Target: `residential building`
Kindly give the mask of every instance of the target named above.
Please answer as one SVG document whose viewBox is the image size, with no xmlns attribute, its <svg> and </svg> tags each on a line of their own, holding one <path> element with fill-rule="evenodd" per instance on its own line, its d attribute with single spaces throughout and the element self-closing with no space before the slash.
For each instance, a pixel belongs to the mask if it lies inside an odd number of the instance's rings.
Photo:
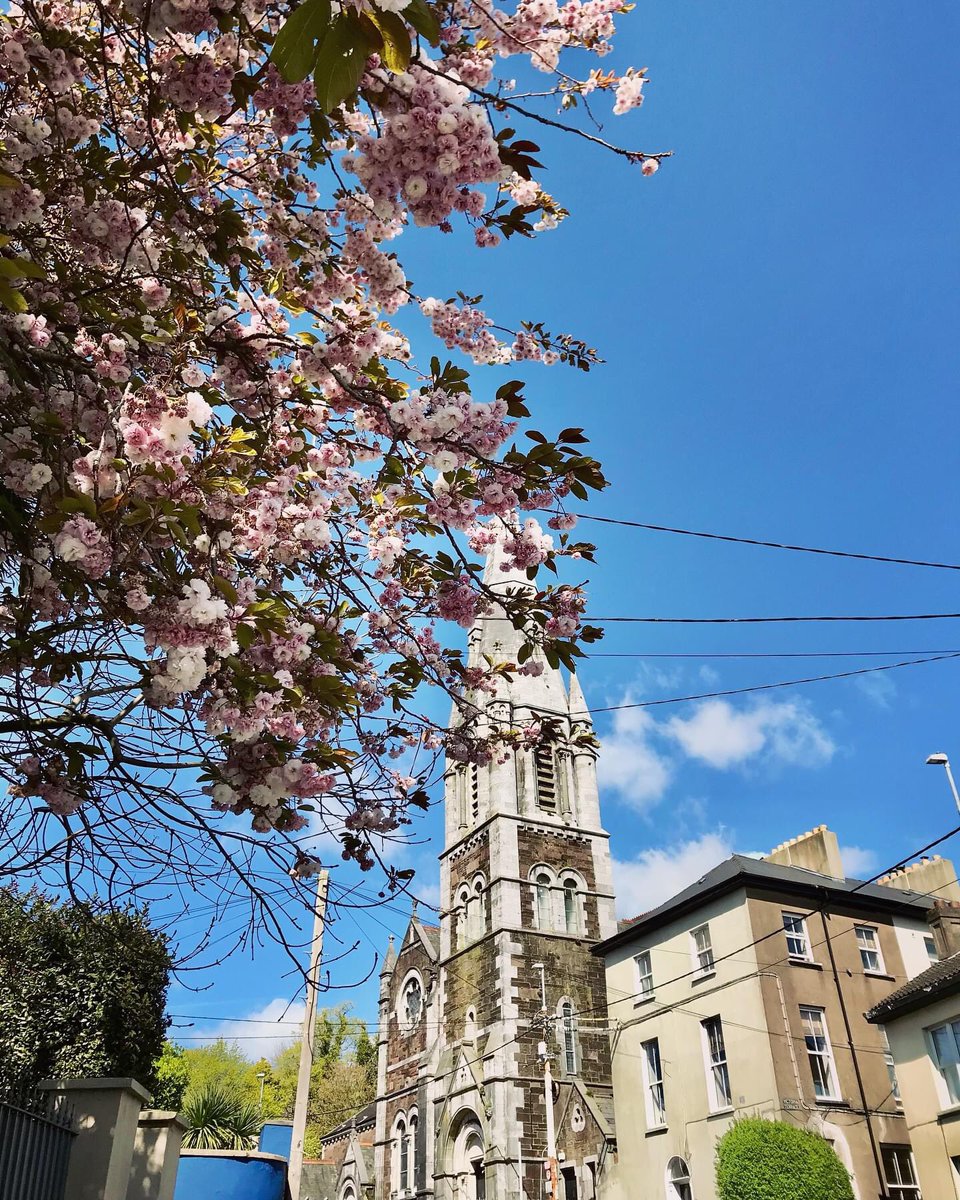
<svg viewBox="0 0 960 1200">
<path fill-rule="evenodd" d="M 825 1135 L 849 1170 L 860 1200 L 882 1195 L 917 1200 L 909 1182 L 914 1165 L 891 1055 L 881 1031 L 862 1014 L 928 964 L 924 939 L 930 935 L 925 916 L 934 901 L 921 889 L 960 894 L 952 867 L 930 859 L 890 885 L 866 884 L 844 877 L 836 836 L 822 826 L 776 848 L 764 859 L 734 855 L 661 906 L 628 923 L 593 950 L 605 960 L 613 1040 L 612 1059 L 620 1177 L 633 1195 L 633 1181 L 643 1181 L 646 1195 L 678 1200 L 715 1200 L 714 1145 L 736 1117 L 750 1115 L 785 1120 Z"/>
<path fill-rule="evenodd" d="M 960 904 L 939 902 L 928 915 L 931 936 L 935 938 L 940 960 L 872 1007 L 865 1018 L 885 1032 L 900 1087 L 905 1121 L 914 1153 L 916 1180 L 892 1194 L 913 1200 L 920 1195 L 935 1200 L 956 1200 L 960 1195 Z"/>
</svg>

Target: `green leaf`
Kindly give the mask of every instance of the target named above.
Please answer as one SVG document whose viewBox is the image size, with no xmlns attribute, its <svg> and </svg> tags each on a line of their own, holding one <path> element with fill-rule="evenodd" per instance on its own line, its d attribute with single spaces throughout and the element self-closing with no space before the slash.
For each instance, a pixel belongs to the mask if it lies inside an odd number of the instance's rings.
<svg viewBox="0 0 960 1200">
<path fill-rule="evenodd" d="M 408 27 L 396 12 L 373 10 L 366 14 L 379 31 L 382 39 L 381 57 L 385 66 L 394 73 L 402 73 L 408 68 L 411 58 L 411 45 Z"/>
<path fill-rule="evenodd" d="M 428 40 L 430 44 L 434 46 L 438 45 L 440 38 L 440 23 L 433 9 L 423 0 L 411 0 L 403 12 L 404 17 L 415 30 Z"/>
<path fill-rule="evenodd" d="M 323 112 L 328 113 L 342 101 L 353 95 L 356 91 L 372 49 L 369 38 L 357 20 L 341 14 L 333 22 L 319 48 L 314 79 L 317 100 Z"/>
<path fill-rule="evenodd" d="M 291 15 L 280 30 L 274 43 L 270 57 L 287 82 L 301 82 L 310 74 L 317 56 L 317 43 L 323 41 L 330 25 L 331 15 L 331 0 L 305 0 Z"/>
</svg>

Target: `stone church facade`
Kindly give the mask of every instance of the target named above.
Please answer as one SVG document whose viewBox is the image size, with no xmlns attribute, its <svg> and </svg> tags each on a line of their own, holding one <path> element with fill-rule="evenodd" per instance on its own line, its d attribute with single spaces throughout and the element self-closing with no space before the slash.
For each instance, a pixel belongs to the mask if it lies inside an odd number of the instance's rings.
<svg viewBox="0 0 960 1200">
<path fill-rule="evenodd" d="M 380 980 L 378 1091 L 375 1114 L 371 1200 L 512 1200 L 543 1196 L 547 1135 L 543 1053 L 550 1055 L 561 1200 L 594 1200 L 610 1173 L 616 1148 L 604 968 L 590 947 L 616 930 L 608 837 L 601 824 L 596 776 L 596 741 L 577 679 L 567 687 L 559 671 L 543 665 L 542 673 L 500 682 L 497 694 L 478 699 L 485 721 L 522 726 L 549 718 L 551 741 L 486 766 L 454 765 L 447 769 L 439 925 L 425 924 L 415 911 L 401 945 L 387 952 Z M 493 615 L 478 623 L 470 638 L 471 661 L 512 659 L 519 638 L 508 621 Z M 493 551 L 486 580 L 496 590 L 528 586 L 524 575 L 506 572 Z"/>
</svg>

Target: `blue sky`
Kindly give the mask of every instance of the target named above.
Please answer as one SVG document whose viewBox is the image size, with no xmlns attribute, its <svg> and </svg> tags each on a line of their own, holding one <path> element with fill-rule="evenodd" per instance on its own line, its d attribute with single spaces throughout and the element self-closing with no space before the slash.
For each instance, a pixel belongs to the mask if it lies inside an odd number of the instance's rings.
<svg viewBox="0 0 960 1200">
<path fill-rule="evenodd" d="M 622 24 L 614 62 L 649 66 L 648 100 L 637 115 L 604 119 L 604 135 L 638 150 L 674 149 L 675 155 L 653 179 L 588 145 L 544 137 L 545 185 L 573 214 L 556 232 L 490 252 L 473 251 L 462 237 L 413 236 L 407 266 L 421 294 L 481 293 L 504 325 L 535 318 L 597 346 L 607 363 L 587 375 L 558 367 L 524 372 L 539 428 L 584 425 L 612 483 L 589 511 L 613 517 L 870 553 L 960 562 L 956 404 L 960 353 L 957 220 L 960 9 L 950 0 L 775 4 L 760 0 L 692 4 L 643 1 Z M 960 751 L 956 717 L 960 660 L 696 705 L 684 704 L 596 717 L 604 743 L 603 800 L 626 914 L 684 885 L 733 849 L 758 852 L 824 821 L 838 832 L 852 873 L 872 873 L 948 830 L 955 816 L 942 772 L 922 767 L 931 750 Z M 590 569 L 590 609 L 597 615 L 720 616 L 949 612 L 959 610 L 957 573 L 793 554 L 582 522 L 577 533 L 598 543 L 598 564 Z M 960 649 L 956 620 L 865 624 L 612 627 L 599 649 L 606 654 Z M 595 658 L 580 671 L 588 702 L 595 708 L 875 665 L 876 661 Z M 235 956 L 197 982 L 212 985 L 199 996 L 174 988 L 170 1012 L 222 1016 L 278 1015 L 297 987 L 278 951 Z M 364 976 L 389 927 L 401 933 L 406 919 L 398 907 L 342 919 L 337 930 L 363 945 L 332 977 L 343 985 Z M 433 842 L 405 852 L 427 899 L 436 900 Z M 215 1028 L 252 1039 L 290 1028 L 198 1022 L 174 1033 L 191 1038 Z M 352 999 L 358 1016 L 375 1013 L 375 986 L 370 983 L 332 996 Z M 256 1053 L 282 1043 L 252 1040 L 240 1043 Z M 440 828 L 433 814 L 421 826 L 424 839 Z"/>
</svg>

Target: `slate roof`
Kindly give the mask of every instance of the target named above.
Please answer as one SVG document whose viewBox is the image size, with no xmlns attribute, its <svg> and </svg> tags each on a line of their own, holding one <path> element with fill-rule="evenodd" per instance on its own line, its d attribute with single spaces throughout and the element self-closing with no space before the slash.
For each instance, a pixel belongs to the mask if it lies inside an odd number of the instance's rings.
<svg viewBox="0 0 960 1200">
<path fill-rule="evenodd" d="M 335 1141 L 347 1134 L 351 1128 L 362 1129 L 374 1125 L 376 1117 L 376 1101 L 374 1100 L 365 1105 L 354 1117 L 342 1123 L 331 1130 L 321 1138 L 321 1143 L 324 1144 L 330 1141 Z"/>
<path fill-rule="evenodd" d="M 926 970 L 887 996 L 865 1014 L 867 1020 L 873 1023 L 879 1023 L 919 1009 L 934 1001 L 960 992 L 960 952 L 932 965 Z"/>
<path fill-rule="evenodd" d="M 687 913 L 696 911 L 709 900 L 741 888 L 789 893 L 823 903 L 826 894 L 855 908 L 876 909 L 922 917 L 932 905 L 929 895 L 854 879 L 838 879 L 796 866 L 787 866 L 743 855 L 733 855 L 663 904 L 632 920 L 610 937 L 594 946 L 592 951 L 599 955 L 644 935 Z"/>
</svg>

